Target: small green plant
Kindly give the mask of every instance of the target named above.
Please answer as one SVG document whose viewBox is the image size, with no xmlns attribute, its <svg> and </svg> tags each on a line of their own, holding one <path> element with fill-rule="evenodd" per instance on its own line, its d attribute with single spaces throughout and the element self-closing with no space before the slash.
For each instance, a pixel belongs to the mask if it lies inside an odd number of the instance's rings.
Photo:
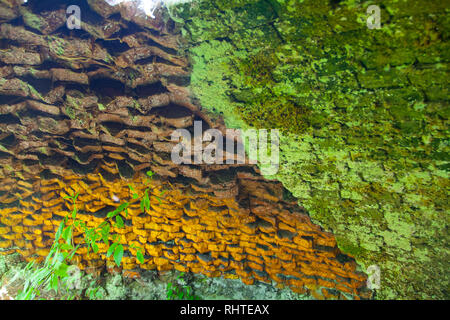
<svg viewBox="0 0 450 320">
<path fill-rule="evenodd" d="M 55 239 L 43 265 L 39 267 L 35 265 L 34 261 L 29 262 L 24 271 L 27 275 L 24 287 L 17 295 L 15 299 L 24 300 L 32 300 L 40 297 L 43 290 L 52 290 L 56 293 L 64 291 L 63 299 L 74 299 L 74 295 L 70 295 L 69 284 L 71 280 L 68 270 L 74 256 L 81 245 L 79 244 L 75 245 L 73 237 L 74 232 L 81 232 L 84 236 L 84 243 L 87 248 L 87 253 L 91 250 L 95 253 L 99 253 L 99 244 L 102 240 L 108 249 L 106 256 L 109 257 L 112 255 L 117 266 L 120 266 L 124 253 L 124 246 L 120 243 L 118 234 L 110 234 L 113 227 L 120 228 L 124 228 L 125 226 L 121 213 L 125 212 L 125 218 L 128 217 L 128 212 L 129 202 L 122 203 L 114 210 L 108 213 L 105 220 L 100 225 L 91 228 L 87 226 L 85 222 L 77 218 L 78 211 L 76 204 L 78 193 L 63 198 L 71 201 L 73 206 L 72 212 L 67 215 L 61 222 L 55 235 Z M 153 176 L 153 172 L 149 171 L 147 173 L 149 186 L 145 190 L 144 195 L 140 202 L 142 211 L 150 210 L 150 196 L 151 188 L 150 184 Z M 95 286 L 95 280 L 87 290 L 87 294 L 90 299 L 101 298 L 100 288 Z M 130 247 L 136 250 L 136 258 L 140 263 L 144 263 L 144 254 L 145 250 L 141 247 L 131 244 Z M 139 195 L 135 192 L 133 187 L 129 184 L 133 199 L 139 199 Z M 156 196 L 155 197 L 161 202 L 160 198 Z"/>
<path fill-rule="evenodd" d="M 147 182 L 148 186 L 144 192 L 144 196 L 141 200 L 140 207 L 144 213 L 145 209 L 150 210 L 150 198 L 149 194 L 151 193 L 151 184 L 154 174 L 152 171 L 147 171 L 147 177 L 148 175 Z M 140 197 L 139 196 L 135 191 L 132 185 L 128 185 L 132 194 L 133 199 L 137 199 Z M 166 191 L 162 191 L 159 196 L 153 195 L 161 204 L 161 200 L 160 196 L 162 196 L 165 192 Z"/>
<path fill-rule="evenodd" d="M 193 294 L 193 290 L 190 286 L 186 285 L 186 280 L 184 279 L 185 273 L 183 272 L 177 276 L 176 280 L 177 284 L 169 282 L 167 285 L 166 289 L 167 293 L 167 300 L 200 300 L 200 297 L 197 296 Z"/>
<path fill-rule="evenodd" d="M 41 296 L 42 289 L 49 290 L 54 290 L 57 295 L 59 288 L 65 289 L 65 293 L 64 298 L 70 299 L 74 298 L 68 294 L 68 282 L 69 275 L 67 271 L 69 267 L 69 262 L 75 254 L 80 245 L 74 247 L 72 238 L 73 232 L 73 226 L 67 226 L 69 216 L 66 216 L 60 224 L 58 229 L 55 235 L 55 239 L 49 253 L 46 258 L 42 267 L 35 267 L 35 261 L 31 261 L 25 268 L 25 272 L 31 272 L 31 275 L 27 276 L 23 290 L 19 291 L 16 299 L 23 300 L 32 300 Z M 73 219 L 76 217 L 77 210 L 75 205 L 71 214 Z M 78 194 L 70 197 L 75 204 Z"/>
</svg>

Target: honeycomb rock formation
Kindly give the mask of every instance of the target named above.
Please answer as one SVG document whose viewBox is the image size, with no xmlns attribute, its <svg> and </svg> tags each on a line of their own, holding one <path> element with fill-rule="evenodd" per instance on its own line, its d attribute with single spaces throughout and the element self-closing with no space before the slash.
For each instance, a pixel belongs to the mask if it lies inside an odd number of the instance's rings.
<svg viewBox="0 0 450 320">
<path fill-rule="evenodd" d="M 202 121 L 204 128 L 225 129 L 223 121 L 209 118 L 189 97 L 189 62 L 177 50 L 180 40 L 171 20 L 160 16 L 154 20 L 146 19 L 125 6 L 110 7 L 101 1 L 76 1 L 83 9 L 82 30 L 68 30 L 65 25 L 65 6 L 58 2 L 32 1 L 26 6 L 20 6 L 11 1 L 0 1 L 0 183 L 0 247 L 3 254 L 19 252 L 27 259 L 43 259 L 48 252 L 61 219 L 69 214 L 73 207 L 64 196 L 78 192 L 78 216 L 90 226 L 98 226 L 110 211 L 119 205 L 118 201 L 130 201 L 129 216 L 123 215 L 126 227 L 115 230 L 126 250 L 122 268 L 129 275 L 142 269 L 189 271 L 215 277 L 221 276 L 241 279 L 245 284 L 252 284 L 255 280 L 280 283 L 302 293 L 307 292 L 319 298 L 368 298 L 371 294 L 366 287 L 366 275 L 357 271 L 354 260 L 340 252 L 332 235 L 311 222 L 308 215 L 285 190 L 280 183 L 263 179 L 255 165 L 176 165 L 169 159 L 173 145 L 169 137 L 175 129 L 184 128 L 192 131 L 194 120 Z M 99 254 L 89 253 L 84 246 L 79 249 L 76 259 L 82 269 L 99 269 L 113 262 L 106 257 L 107 246 L 100 246 Z M 128 185 L 133 185 L 137 193 L 143 193 L 147 185 L 145 174 L 148 169 L 156 172 L 152 187 L 155 195 L 163 194 L 160 201 L 151 197 L 151 209 L 142 213 L 138 200 L 132 200 Z M 145 264 L 137 262 L 132 243 L 145 247 Z M 75 243 L 83 243 L 83 234 L 75 234 Z"/>
<path fill-rule="evenodd" d="M 282 133 L 280 140 L 280 169 L 274 177 L 281 182 L 308 212 L 313 221 L 334 234 L 339 248 L 356 259 L 361 268 L 369 272 L 376 265 L 380 271 L 380 288 L 376 293 L 376 299 L 448 299 L 450 283 L 449 182 L 449 97 L 450 19 L 448 2 L 437 0 L 322 1 L 312 0 L 198 0 L 195 5 L 185 4 L 172 12 L 183 25 L 183 33 L 189 42 L 188 51 L 192 61 L 191 89 L 204 109 L 223 116 L 227 127 L 279 128 Z M 368 9 L 372 4 L 380 7 L 381 29 L 368 29 Z"/>
</svg>

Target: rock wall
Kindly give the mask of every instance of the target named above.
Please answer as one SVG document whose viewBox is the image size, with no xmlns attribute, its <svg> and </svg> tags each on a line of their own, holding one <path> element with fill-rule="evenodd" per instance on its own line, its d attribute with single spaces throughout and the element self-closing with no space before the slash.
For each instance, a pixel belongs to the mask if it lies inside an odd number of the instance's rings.
<svg viewBox="0 0 450 320">
<path fill-rule="evenodd" d="M 192 103 L 187 86 L 190 80 L 189 62 L 177 49 L 181 41 L 174 23 L 166 14 L 153 19 L 145 19 L 127 6 L 110 7 L 102 1 L 72 1 L 82 8 L 82 30 L 69 30 L 65 25 L 65 3 L 61 1 L 29 1 L 26 6 L 17 5 L 12 1 L 0 1 L 0 75 L 0 247 L 4 255 L 18 252 L 27 259 L 42 260 L 48 252 L 59 223 L 74 207 L 63 197 L 78 192 L 78 216 L 90 226 L 98 226 L 109 212 L 119 205 L 117 200 L 131 202 L 128 216 L 123 213 L 126 228 L 113 230 L 120 234 L 120 241 L 127 250 L 123 262 L 124 275 L 132 277 L 141 269 L 189 271 L 215 277 L 239 278 L 248 285 L 256 281 L 277 282 L 301 293 L 308 293 L 318 298 L 370 298 L 371 292 L 366 289 L 366 276 L 358 270 L 355 260 L 341 253 L 332 234 L 315 225 L 307 214 L 278 182 L 264 179 L 254 165 L 175 165 L 169 158 L 175 144 L 169 141 L 174 129 L 184 128 L 193 131 L 193 120 L 202 121 L 204 128 L 225 129 L 223 121 L 204 113 L 199 104 Z M 99 254 L 88 253 L 86 247 L 81 247 L 76 258 L 81 268 L 99 273 L 105 265 L 111 267 L 112 260 L 106 258 L 107 246 L 99 244 Z M 150 169 L 157 174 L 152 186 L 154 195 L 161 196 L 161 202 L 152 197 L 150 210 L 142 211 L 137 200 L 131 199 L 129 184 L 141 195 L 147 185 L 144 172 Z M 132 243 L 145 247 L 145 261 L 142 265 L 136 259 Z M 77 233 L 74 242 L 83 243 L 83 234 Z"/>
<path fill-rule="evenodd" d="M 186 48 L 193 62 L 192 89 L 204 108 L 214 114 L 223 115 L 229 127 L 281 128 L 284 133 L 281 143 L 281 169 L 275 177 L 292 193 L 307 210 L 314 221 L 335 234 L 339 247 L 346 253 L 355 257 L 365 270 L 373 264 L 381 269 L 381 288 L 377 293 L 377 298 L 448 298 L 449 276 L 448 154 L 449 20 L 447 1 L 393 0 L 380 1 L 254 0 L 213 0 L 186 4 L 173 11 L 174 19 L 183 26 L 182 33 L 189 42 Z M 377 4 L 381 10 L 381 29 L 369 29 L 366 22 L 368 5 Z"/>
</svg>

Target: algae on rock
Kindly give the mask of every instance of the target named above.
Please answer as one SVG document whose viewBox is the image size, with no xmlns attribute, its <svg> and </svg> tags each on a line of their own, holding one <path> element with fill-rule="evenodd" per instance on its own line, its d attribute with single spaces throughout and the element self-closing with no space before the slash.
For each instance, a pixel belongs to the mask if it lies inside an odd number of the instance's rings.
<svg viewBox="0 0 450 320">
<path fill-rule="evenodd" d="M 448 226 L 449 157 L 448 132 L 449 98 L 449 10 L 442 1 L 381 1 L 382 29 L 370 30 L 366 25 L 366 10 L 371 1 L 255 0 L 226 1 L 215 0 L 180 6 L 173 11 L 184 20 L 183 33 L 189 41 L 187 50 L 193 61 L 191 88 L 203 107 L 214 113 L 224 115 L 227 126 L 235 128 L 279 128 L 284 131 L 280 143 L 280 171 L 275 175 L 309 212 L 313 220 L 334 233 L 343 252 L 353 255 L 365 269 L 375 264 L 381 268 L 381 288 L 377 293 L 377 298 L 448 298 L 450 256 Z"/>
</svg>

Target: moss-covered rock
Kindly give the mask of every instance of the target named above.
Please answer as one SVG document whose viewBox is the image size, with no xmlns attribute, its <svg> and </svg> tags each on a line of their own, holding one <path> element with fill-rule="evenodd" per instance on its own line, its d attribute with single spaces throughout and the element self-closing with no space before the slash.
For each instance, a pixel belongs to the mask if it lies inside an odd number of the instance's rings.
<svg viewBox="0 0 450 320">
<path fill-rule="evenodd" d="M 280 170 L 276 176 L 309 212 L 315 221 L 334 233 L 342 250 L 354 256 L 366 270 L 372 264 L 381 268 L 381 286 L 377 298 L 448 298 L 449 277 L 448 190 L 448 154 L 449 20 L 448 9 L 443 1 L 397 0 L 384 1 L 234 0 L 200 1 L 175 8 L 172 13 L 183 20 L 183 33 L 189 41 L 188 51 L 193 61 L 191 88 L 204 107 L 214 113 L 223 115 L 228 127 L 280 128 L 283 132 L 280 143 Z M 367 29 L 367 7 L 371 4 L 380 4 L 382 28 L 378 30 Z"/>
</svg>

